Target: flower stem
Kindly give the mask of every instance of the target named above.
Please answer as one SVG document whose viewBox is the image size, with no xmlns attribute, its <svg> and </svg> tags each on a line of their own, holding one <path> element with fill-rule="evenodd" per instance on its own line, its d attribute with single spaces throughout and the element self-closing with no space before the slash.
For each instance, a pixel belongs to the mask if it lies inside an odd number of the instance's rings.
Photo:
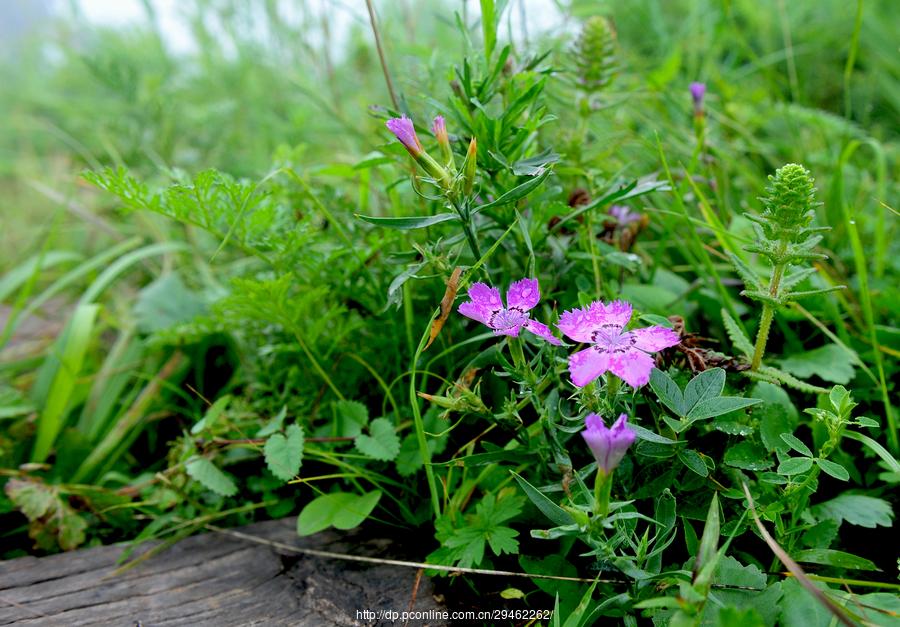
<svg viewBox="0 0 900 627">
<path fill-rule="evenodd" d="M 612 482 L 612 473 L 606 474 L 602 468 L 598 467 L 595 479 L 594 494 L 594 512 L 597 517 L 605 518 L 608 513 Z"/>
<path fill-rule="evenodd" d="M 607 399 L 608 406 L 611 413 L 615 412 L 616 399 L 620 385 L 620 379 L 612 374 L 608 374 L 606 383 Z"/>
<path fill-rule="evenodd" d="M 751 370 L 755 371 L 759 369 L 766 346 L 770 329 L 774 316 L 774 307 L 768 303 L 764 303 L 756 340 L 754 354 L 751 363 Z"/>
<path fill-rule="evenodd" d="M 517 369 L 521 370 L 525 370 L 526 364 L 524 353 L 522 346 L 522 340 L 517 337 L 508 337 L 507 340 L 513 362 Z"/>
</svg>

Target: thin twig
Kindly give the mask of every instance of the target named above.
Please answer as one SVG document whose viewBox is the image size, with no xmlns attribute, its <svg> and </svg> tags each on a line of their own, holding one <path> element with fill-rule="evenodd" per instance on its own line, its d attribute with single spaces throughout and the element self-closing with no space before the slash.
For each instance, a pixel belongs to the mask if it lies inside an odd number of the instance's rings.
<svg viewBox="0 0 900 627">
<path fill-rule="evenodd" d="M 388 68 L 385 55 L 383 49 L 380 34 L 377 25 L 372 0 L 366 0 L 367 7 L 371 26 L 374 36 L 378 55 L 393 106 L 395 110 L 399 110 L 399 104 L 394 89 Z"/>
</svg>

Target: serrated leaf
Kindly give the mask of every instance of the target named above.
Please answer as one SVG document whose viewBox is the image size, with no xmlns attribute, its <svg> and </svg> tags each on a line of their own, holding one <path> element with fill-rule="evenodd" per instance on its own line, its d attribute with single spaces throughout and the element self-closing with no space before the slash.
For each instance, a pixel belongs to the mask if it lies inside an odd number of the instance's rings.
<svg viewBox="0 0 900 627">
<path fill-rule="evenodd" d="M 781 370 L 799 378 L 804 379 L 814 376 L 833 383 L 848 384 L 854 375 L 853 360 L 854 356 L 837 344 L 829 344 L 813 350 L 796 353 L 780 361 Z"/>
<path fill-rule="evenodd" d="M 699 402 L 693 407 L 687 415 L 687 418 L 692 421 L 700 420 L 722 415 L 735 411 L 760 403 L 760 399 L 747 398 L 741 397 L 717 397 L 707 399 Z"/>
<path fill-rule="evenodd" d="M 264 457 L 269 470 L 277 477 L 286 482 L 297 475 L 301 466 L 304 446 L 304 434 L 302 428 L 295 424 L 287 426 L 285 435 L 277 433 L 269 437 L 264 446 Z"/>
<path fill-rule="evenodd" d="M 828 549 L 808 549 L 800 551 L 793 556 L 796 561 L 851 569 L 878 571 L 880 570 L 872 561 L 843 551 Z"/>
<path fill-rule="evenodd" d="M 851 494 L 843 494 L 835 498 L 815 506 L 813 510 L 816 516 L 820 518 L 828 518 L 868 528 L 874 528 L 878 526 L 890 527 L 892 525 L 893 511 L 890 503 L 882 499 L 863 495 Z"/>
<path fill-rule="evenodd" d="M 369 413 L 367 407 L 363 404 L 359 402 L 350 400 L 341 400 L 335 402 L 333 406 L 340 436 L 345 437 L 356 437 L 369 422 Z"/>
<path fill-rule="evenodd" d="M 749 266 L 741 259 L 734 254 L 729 252 L 728 255 L 738 274 L 745 285 L 748 289 L 761 290 L 763 286 L 762 282 L 753 269 Z"/>
<path fill-rule="evenodd" d="M 839 464 L 825 459 L 817 459 L 816 463 L 823 472 L 837 479 L 844 481 L 848 481 L 850 477 L 848 470 Z"/>
<path fill-rule="evenodd" d="M 779 474 L 788 476 L 803 473 L 811 469 L 814 461 L 810 458 L 804 457 L 791 457 L 780 463 L 777 469 L 777 473 Z"/>
<path fill-rule="evenodd" d="M 697 375 L 690 380 L 685 388 L 683 396 L 683 408 L 689 413 L 695 405 L 702 401 L 714 398 L 719 397 L 724 389 L 726 374 L 722 368 L 711 368 Z"/>
<path fill-rule="evenodd" d="M 206 488 L 224 497 L 232 496 L 237 493 L 237 487 L 232 478 L 217 467 L 210 460 L 200 457 L 195 457 L 184 464 L 187 474 Z"/>
<path fill-rule="evenodd" d="M 5 487 L 6 494 L 16 507 L 31 521 L 39 519 L 47 513 L 57 500 L 56 494 L 51 487 L 32 481 L 27 481 L 13 478 L 8 481 Z"/>
<path fill-rule="evenodd" d="M 782 433 L 780 436 L 783 441 L 788 444 L 788 446 L 797 452 L 807 457 L 813 457 L 812 451 L 799 439 L 790 433 Z"/>
<path fill-rule="evenodd" d="M 687 411 L 685 407 L 684 397 L 679 387 L 670 376 L 658 368 L 655 368 L 651 371 L 649 383 L 651 388 L 662 403 L 678 416 L 684 416 Z"/>
<path fill-rule="evenodd" d="M 735 348 L 736 348 L 748 358 L 752 356 L 754 351 L 754 346 L 744 333 L 740 327 L 726 310 L 722 308 L 721 313 L 726 332 Z"/>
<path fill-rule="evenodd" d="M 369 435 L 359 434 L 355 440 L 356 448 L 363 454 L 373 459 L 381 461 L 393 461 L 400 452 L 400 440 L 395 431 L 393 423 L 389 419 L 381 417 L 373 421 L 369 427 Z"/>
<path fill-rule="evenodd" d="M 256 437 L 260 438 L 262 437 L 266 437 L 281 430 L 287 414 L 287 407 L 285 404 L 278 413 L 256 433 Z"/>
<path fill-rule="evenodd" d="M 360 495 L 340 492 L 328 494 L 316 498 L 305 506 L 298 517 L 297 524 L 297 531 L 300 536 L 310 535 L 332 526 L 339 529 L 348 529 L 358 526 L 367 518 L 377 504 L 381 496 L 382 492 L 377 490 Z"/>
<path fill-rule="evenodd" d="M 84 519 L 69 508 L 64 508 L 67 510 L 60 516 L 58 525 L 57 537 L 60 548 L 64 550 L 73 550 L 85 542 L 86 538 L 87 523 Z"/>
</svg>

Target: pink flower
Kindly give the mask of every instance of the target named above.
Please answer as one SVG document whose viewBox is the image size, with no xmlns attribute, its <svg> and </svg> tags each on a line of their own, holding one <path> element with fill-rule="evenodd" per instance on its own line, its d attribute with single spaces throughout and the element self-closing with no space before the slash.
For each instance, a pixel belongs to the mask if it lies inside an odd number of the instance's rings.
<svg viewBox="0 0 900 627">
<path fill-rule="evenodd" d="M 439 115 L 433 119 L 432 132 L 436 139 L 440 142 L 448 141 L 448 134 L 446 128 L 445 119 Z"/>
<path fill-rule="evenodd" d="M 655 360 L 648 354 L 678 344 L 680 338 L 673 330 L 658 326 L 623 331 L 632 316 L 632 305 L 623 301 L 613 301 L 608 306 L 596 300 L 586 307 L 563 312 L 558 326 L 565 335 L 578 342 L 594 344 L 588 348 L 572 354 L 569 359 L 569 368 L 573 383 L 579 387 L 583 387 L 609 370 L 634 388 L 647 384 Z"/>
<path fill-rule="evenodd" d="M 407 150 L 411 154 L 415 157 L 423 152 L 423 148 L 416 134 L 412 120 L 404 115 L 400 118 L 391 118 L 386 123 L 387 128 L 394 134 Z"/>
<path fill-rule="evenodd" d="M 611 428 L 607 428 L 599 415 L 591 413 L 586 417 L 585 422 L 586 427 L 581 434 L 595 457 L 601 470 L 607 475 L 617 467 L 623 458 L 627 450 L 635 440 L 637 434 L 627 424 L 627 414 L 621 414 Z"/>
<path fill-rule="evenodd" d="M 511 284 L 506 296 L 507 307 L 504 307 L 498 290 L 483 283 L 474 283 L 468 290 L 469 301 L 462 302 L 458 309 L 459 313 L 484 324 L 494 330 L 495 335 L 505 335 L 517 338 L 522 327 L 554 345 L 561 345 L 560 340 L 554 336 L 546 325 L 530 318 L 530 310 L 536 306 L 541 298 L 537 279 L 524 278 Z"/>
</svg>

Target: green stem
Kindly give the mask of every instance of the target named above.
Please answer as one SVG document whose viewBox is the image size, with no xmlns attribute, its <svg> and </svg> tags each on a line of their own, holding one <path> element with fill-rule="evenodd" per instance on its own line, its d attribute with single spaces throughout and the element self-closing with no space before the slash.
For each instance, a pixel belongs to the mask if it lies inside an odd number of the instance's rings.
<svg viewBox="0 0 900 627">
<path fill-rule="evenodd" d="M 508 337 L 507 342 L 513 362 L 517 369 L 525 371 L 527 362 L 526 362 L 522 345 L 522 340 L 517 337 Z"/>
<path fill-rule="evenodd" d="M 595 479 L 594 494 L 594 509 L 595 515 L 599 518 L 605 518 L 608 513 L 612 482 L 612 473 L 606 474 L 602 469 L 598 467 Z"/>
<path fill-rule="evenodd" d="M 755 371 L 759 369 L 766 346 L 770 329 L 774 316 L 774 307 L 768 303 L 764 303 L 756 340 L 754 354 L 751 363 L 751 370 Z"/>
<path fill-rule="evenodd" d="M 607 392 L 607 400 L 610 412 L 615 413 L 616 399 L 621 382 L 619 378 L 611 374 L 607 374 L 606 388 Z"/>
<path fill-rule="evenodd" d="M 409 394 L 418 444 L 426 474 L 433 511 L 437 519 L 441 514 L 441 504 L 433 469 L 431 462 L 431 456 L 426 437 L 424 423 L 419 404 L 416 387 L 416 374 L 419 360 L 430 335 L 431 324 L 440 311 L 438 310 L 432 316 L 424 332 L 414 355 L 410 378 Z"/>
</svg>

